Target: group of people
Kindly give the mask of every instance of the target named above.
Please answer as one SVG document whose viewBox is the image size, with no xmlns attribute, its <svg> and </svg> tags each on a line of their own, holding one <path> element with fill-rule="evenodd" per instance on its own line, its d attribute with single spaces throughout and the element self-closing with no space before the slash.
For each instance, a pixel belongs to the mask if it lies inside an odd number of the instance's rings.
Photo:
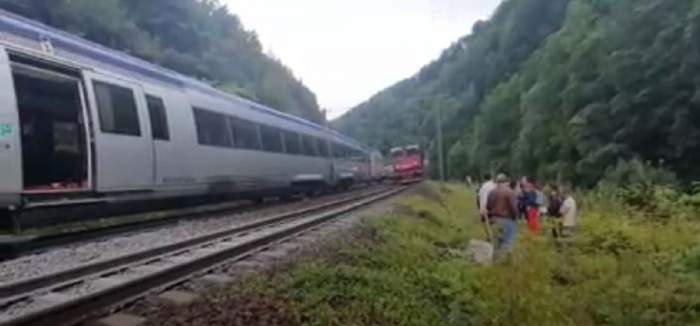
<svg viewBox="0 0 700 326">
<path fill-rule="evenodd" d="M 532 234 L 536 234 L 540 228 L 540 222 L 547 217 L 552 223 L 552 235 L 557 238 L 566 238 L 571 237 L 576 226 L 577 220 L 577 204 L 567 187 L 554 185 L 542 190 L 532 178 L 524 177 L 517 182 L 500 173 L 494 180 L 490 174 L 485 174 L 483 184 L 478 188 L 477 205 L 482 220 L 490 238 L 492 227 L 497 228 L 497 249 L 503 249 L 507 250 L 511 247 L 519 221 L 524 221 Z"/>
</svg>

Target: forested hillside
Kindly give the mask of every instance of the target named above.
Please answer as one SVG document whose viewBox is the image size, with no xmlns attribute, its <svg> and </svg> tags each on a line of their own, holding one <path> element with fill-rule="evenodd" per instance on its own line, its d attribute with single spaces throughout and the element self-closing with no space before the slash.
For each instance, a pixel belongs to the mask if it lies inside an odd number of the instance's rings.
<svg viewBox="0 0 700 326">
<path fill-rule="evenodd" d="M 439 59 L 426 66 L 414 76 L 383 91 L 334 122 L 341 130 L 384 150 L 394 145 L 408 143 L 431 144 L 435 133 L 434 108 L 441 107 L 444 121 L 448 122 L 446 126 L 447 147 L 453 144 L 464 134 L 467 123 L 476 113 L 486 94 L 496 85 L 515 72 L 540 44 L 561 25 L 568 0 L 508 0 L 503 3 L 489 21 L 478 22 L 473 28 L 472 34 L 462 38 L 445 50 Z"/>
<path fill-rule="evenodd" d="M 478 23 L 470 36 L 464 38 L 445 51 L 441 58 L 427 66 L 416 75 L 380 93 L 336 122 L 343 131 L 384 148 L 397 143 L 417 141 L 432 147 L 435 131 L 433 119 L 436 108 L 442 109 L 445 122 L 449 172 L 453 176 L 503 169 L 512 173 L 536 175 L 548 179 L 560 176 L 581 184 L 592 185 L 604 177 L 619 176 L 644 164 L 671 170 L 684 180 L 700 180 L 700 167 L 694 161 L 700 151 L 700 41 L 700 2 L 690 0 L 506 0 L 489 22 Z"/>
<path fill-rule="evenodd" d="M 0 0 L 0 8 L 28 17 L 76 34 L 109 47 L 120 50 L 188 75 L 207 81 L 219 88 L 265 104 L 280 110 L 316 121 L 323 120 L 314 94 L 295 78 L 291 71 L 278 61 L 265 55 L 255 34 L 244 29 L 239 20 L 215 0 Z"/>
</svg>

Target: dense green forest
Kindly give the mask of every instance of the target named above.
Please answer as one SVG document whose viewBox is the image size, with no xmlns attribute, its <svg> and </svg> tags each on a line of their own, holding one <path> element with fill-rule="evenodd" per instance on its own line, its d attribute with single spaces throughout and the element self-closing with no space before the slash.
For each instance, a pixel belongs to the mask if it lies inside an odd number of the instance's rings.
<svg viewBox="0 0 700 326">
<path fill-rule="evenodd" d="M 496 170 L 538 176 L 542 179 L 565 178 L 582 185 L 593 185 L 602 179 L 618 178 L 622 181 L 635 171 L 654 170 L 657 176 L 669 177 L 669 171 L 686 181 L 700 180 L 700 166 L 694 163 L 700 148 L 700 0 L 506 0 L 490 20 L 475 24 L 472 34 L 460 40 L 447 49 L 439 59 L 425 67 L 416 75 L 381 92 L 334 123 L 342 130 L 383 149 L 399 143 L 416 142 L 426 145 L 434 158 L 435 112 L 440 108 L 444 121 L 449 174 L 454 177 Z"/>
<path fill-rule="evenodd" d="M 245 30 L 239 20 L 215 0 L 4 0 L 0 0 L 0 8 L 31 18 L 84 37 L 88 39 L 208 82 L 220 89 L 257 101 L 283 111 L 317 121 L 323 120 L 315 95 L 298 80 L 281 62 L 265 55 L 255 33 Z"/>
</svg>

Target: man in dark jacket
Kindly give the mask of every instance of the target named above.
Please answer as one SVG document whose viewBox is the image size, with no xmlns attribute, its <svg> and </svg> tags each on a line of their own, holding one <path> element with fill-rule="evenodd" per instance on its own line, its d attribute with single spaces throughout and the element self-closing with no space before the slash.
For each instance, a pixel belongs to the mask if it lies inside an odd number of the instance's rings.
<svg viewBox="0 0 700 326">
<path fill-rule="evenodd" d="M 558 186 L 554 185 L 551 190 L 548 199 L 548 207 L 547 212 L 548 216 L 552 222 L 552 234 L 554 238 L 560 237 L 562 233 L 562 219 L 561 208 L 563 201 L 563 199 L 559 191 Z"/>
<path fill-rule="evenodd" d="M 498 237 L 497 249 L 502 249 L 509 250 L 515 234 L 516 226 L 516 219 L 518 215 L 518 202 L 516 194 L 509 186 L 509 181 L 507 176 L 503 174 L 499 174 L 496 180 L 498 187 L 489 193 L 487 205 L 488 213 L 490 220 L 499 228 Z"/>
</svg>

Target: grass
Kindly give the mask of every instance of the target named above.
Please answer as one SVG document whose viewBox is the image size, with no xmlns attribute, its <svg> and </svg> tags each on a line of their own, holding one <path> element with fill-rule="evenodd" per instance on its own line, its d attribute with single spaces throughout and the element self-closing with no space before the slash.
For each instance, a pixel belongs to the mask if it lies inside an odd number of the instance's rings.
<svg viewBox="0 0 700 326">
<path fill-rule="evenodd" d="M 462 255 L 451 254 L 465 248 L 470 238 L 483 238 L 475 213 L 473 191 L 457 185 L 430 184 L 402 200 L 392 214 L 369 220 L 353 234 L 339 241 L 321 254 L 271 275 L 256 275 L 210 298 L 206 306 L 250 296 L 283 303 L 285 317 L 299 324 L 314 325 L 686 325 L 700 321 L 700 248 L 696 243 L 700 225 L 697 220 L 682 218 L 661 221 L 635 216 L 634 211 L 613 202 L 591 201 L 595 196 L 587 196 L 579 228 L 573 241 L 565 246 L 556 243 L 543 232 L 535 236 L 528 235 L 522 224 L 512 254 L 488 266 L 474 264 Z"/>
</svg>

